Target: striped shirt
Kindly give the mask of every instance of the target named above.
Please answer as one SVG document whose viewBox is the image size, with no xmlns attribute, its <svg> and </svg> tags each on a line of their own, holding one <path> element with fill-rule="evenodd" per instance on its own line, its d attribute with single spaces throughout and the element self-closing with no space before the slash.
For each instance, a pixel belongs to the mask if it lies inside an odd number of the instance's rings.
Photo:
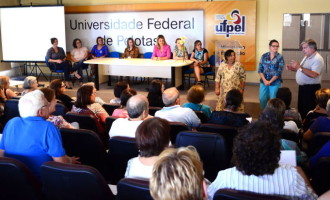
<svg viewBox="0 0 330 200">
<path fill-rule="evenodd" d="M 248 191 L 257 193 L 274 195 L 287 196 L 291 197 L 294 199 L 298 198 L 301 199 L 316 199 L 317 197 L 312 191 L 306 184 L 304 180 L 299 174 L 297 170 L 294 166 L 286 165 L 281 165 L 275 170 L 274 174 L 270 175 L 254 176 L 256 175 L 245 175 L 239 171 L 235 167 L 220 171 L 217 177 L 213 183 L 209 186 L 207 191 L 209 199 L 213 199 L 215 192 L 220 189 L 225 188 Z"/>
</svg>

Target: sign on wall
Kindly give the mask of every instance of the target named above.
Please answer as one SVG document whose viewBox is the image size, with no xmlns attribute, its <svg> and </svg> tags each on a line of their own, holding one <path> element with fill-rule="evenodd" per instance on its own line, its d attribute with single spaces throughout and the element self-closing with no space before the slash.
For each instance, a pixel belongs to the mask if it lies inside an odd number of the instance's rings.
<svg viewBox="0 0 330 200">
<path fill-rule="evenodd" d="M 184 36 L 188 38 L 186 41 L 186 47 L 190 53 L 193 49 L 193 44 L 195 40 L 204 40 L 204 14 L 203 10 L 196 10 L 192 11 L 169 11 L 147 12 L 121 12 L 72 14 L 66 14 L 65 16 L 67 43 L 67 48 L 68 50 L 72 49 L 72 41 L 76 38 L 80 38 L 85 46 L 90 50 L 96 43 L 96 39 L 99 35 L 103 38 L 110 51 L 124 52 L 127 43 L 127 39 L 132 36 L 141 53 L 148 52 L 152 52 L 158 35 L 161 34 L 165 36 L 166 42 L 170 45 L 172 50 L 174 49 L 176 37 L 177 38 Z"/>
</svg>

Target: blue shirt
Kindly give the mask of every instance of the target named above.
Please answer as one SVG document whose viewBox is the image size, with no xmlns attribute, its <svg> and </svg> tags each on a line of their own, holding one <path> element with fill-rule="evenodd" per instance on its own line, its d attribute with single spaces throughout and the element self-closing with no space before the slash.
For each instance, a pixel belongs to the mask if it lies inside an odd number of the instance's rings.
<svg viewBox="0 0 330 200">
<path fill-rule="evenodd" d="M 105 55 L 107 58 L 108 53 L 108 49 L 106 45 L 105 45 L 99 50 L 97 49 L 97 45 L 94 45 L 90 53 L 93 55 L 95 55 L 97 57 L 101 57 Z"/>
<path fill-rule="evenodd" d="M 275 85 L 282 81 L 282 79 L 281 77 L 284 66 L 284 60 L 281 54 L 277 53 L 276 53 L 274 58 L 271 61 L 270 56 L 270 52 L 266 52 L 268 53 L 263 54 L 260 60 L 259 66 L 258 73 L 263 73 L 265 78 L 267 81 L 271 80 L 273 76 L 277 76 L 279 78 L 270 84 L 272 85 Z M 260 79 L 260 82 L 263 83 L 262 79 Z"/>
<path fill-rule="evenodd" d="M 52 157 L 60 157 L 65 156 L 65 151 L 62 145 L 62 141 L 61 136 L 59 131 L 54 124 L 45 120 L 41 117 L 29 117 L 23 118 L 19 117 L 15 117 L 9 121 L 6 125 L 4 130 L 2 139 L 0 143 L 0 149 L 5 150 L 5 156 L 17 159 L 24 163 L 24 164 L 31 169 L 34 174 L 40 177 L 40 168 L 43 163 L 49 161 L 53 161 Z"/>
<path fill-rule="evenodd" d="M 312 157 L 310 159 L 310 166 L 313 167 L 314 167 L 318 160 L 322 157 L 330 157 L 330 141 L 328 141 L 320 150 L 319 152 Z"/>
<path fill-rule="evenodd" d="M 201 104 L 196 104 L 190 102 L 186 103 L 182 106 L 185 107 L 189 108 L 195 111 L 202 111 L 209 119 L 211 115 L 211 110 L 209 106 Z"/>
</svg>

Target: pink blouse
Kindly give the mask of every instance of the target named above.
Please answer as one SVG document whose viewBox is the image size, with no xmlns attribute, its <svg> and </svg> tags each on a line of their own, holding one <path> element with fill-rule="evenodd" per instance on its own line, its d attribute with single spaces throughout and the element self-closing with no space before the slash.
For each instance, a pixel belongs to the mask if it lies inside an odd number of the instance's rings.
<svg viewBox="0 0 330 200">
<path fill-rule="evenodd" d="M 115 109 L 112 114 L 113 117 L 123 118 L 127 118 L 129 117 L 128 114 L 127 109 Z"/>
<path fill-rule="evenodd" d="M 152 58 L 155 57 L 168 57 L 166 58 L 171 59 L 171 50 L 170 45 L 167 45 L 163 46 L 163 50 L 162 52 L 159 50 L 157 45 L 155 45 L 153 51 Z"/>
</svg>

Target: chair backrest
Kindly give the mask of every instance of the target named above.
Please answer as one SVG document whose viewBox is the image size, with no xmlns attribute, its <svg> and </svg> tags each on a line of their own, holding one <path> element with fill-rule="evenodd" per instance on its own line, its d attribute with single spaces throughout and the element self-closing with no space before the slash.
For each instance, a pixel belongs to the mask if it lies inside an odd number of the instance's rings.
<svg viewBox="0 0 330 200">
<path fill-rule="evenodd" d="M 120 107 L 120 104 L 104 104 L 102 105 L 103 107 L 107 112 L 110 116 L 111 116 L 114 110 Z"/>
<path fill-rule="evenodd" d="M 252 192 L 246 191 L 242 191 L 230 189 L 219 189 L 214 195 L 213 200 L 286 200 L 288 199 L 283 197 L 272 195 L 260 194 Z"/>
<path fill-rule="evenodd" d="M 43 164 L 41 168 L 41 174 L 43 187 L 43 191 L 45 195 L 48 200 L 70 200 L 74 199 L 85 200 L 95 199 L 102 200 L 114 200 L 115 198 L 110 189 L 108 185 L 100 173 L 94 168 L 90 166 L 84 165 L 67 164 L 56 162 L 48 162 Z"/>
<path fill-rule="evenodd" d="M 118 119 L 118 117 L 114 117 L 110 116 L 106 118 L 105 129 L 105 134 L 108 135 L 109 135 L 109 132 L 112 126 L 113 122 L 117 119 Z"/>
<path fill-rule="evenodd" d="M 65 120 L 69 122 L 69 123 L 76 122 L 79 124 L 79 128 L 82 129 L 86 129 L 91 130 L 98 134 L 99 136 L 101 133 L 101 132 L 97 124 L 97 122 L 93 115 L 87 114 L 83 114 L 71 112 L 68 112 L 63 116 Z"/>
<path fill-rule="evenodd" d="M 308 151 L 307 152 L 309 156 L 312 156 L 316 154 L 323 146 L 326 143 L 330 140 L 330 132 L 317 132 L 319 133 L 315 133 L 315 135 L 314 135 L 309 143 L 308 147 Z"/>
<path fill-rule="evenodd" d="M 156 113 L 157 111 L 163 109 L 160 107 L 149 107 L 149 115 L 155 116 L 153 115 L 155 115 L 155 111 Z"/>
<path fill-rule="evenodd" d="M 205 114 L 204 112 L 200 111 L 194 111 L 199 119 L 201 120 L 201 123 L 207 123 L 209 119 Z"/>
<path fill-rule="evenodd" d="M 229 162 L 225 139 L 221 136 L 215 133 L 185 131 L 184 131 L 179 133 L 176 139 L 175 147 L 185 147 L 190 145 L 194 146 L 197 150 L 202 160 L 205 173 L 205 177 L 212 182 L 216 177 L 219 171 L 225 169 L 229 167 Z"/>
<path fill-rule="evenodd" d="M 318 195 L 320 195 L 324 193 L 329 190 L 330 190 L 330 181 L 329 183 L 330 177 L 330 157 L 323 157 L 319 159 L 319 160 L 316 164 L 312 170 L 311 176 L 312 180 L 311 183 L 315 191 Z"/>
<path fill-rule="evenodd" d="M 117 185 L 117 191 L 118 191 L 117 195 L 117 199 L 120 200 L 130 200 L 134 199 L 145 200 L 151 200 L 153 199 L 151 196 L 149 188 L 149 181 L 145 180 L 134 179 L 128 178 L 124 178 L 120 180 Z"/>
<path fill-rule="evenodd" d="M 11 199 L 15 200 L 24 199 L 42 199 L 42 189 L 40 181 L 37 178 L 24 164 L 17 160 L 10 158 L 0 157 L 0 199 Z"/>
<path fill-rule="evenodd" d="M 179 133 L 179 132 L 184 131 L 188 131 L 189 129 L 187 125 L 181 122 L 169 122 L 170 124 L 170 140 L 173 146 L 176 142 L 176 138 Z"/>
<path fill-rule="evenodd" d="M 120 53 L 118 52 L 110 52 L 109 55 L 110 58 L 120 58 Z"/>
<path fill-rule="evenodd" d="M 4 125 L 11 119 L 15 117 L 19 117 L 20 116 L 18 106 L 19 100 L 17 99 L 7 99 L 9 100 L 5 101 L 4 106 L 4 123 L 3 123 Z"/>
<path fill-rule="evenodd" d="M 50 59 L 46 56 L 45 55 L 45 60 L 46 66 L 50 68 L 50 64 L 48 60 Z"/>
<path fill-rule="evenodd" d="M 300 144 L 300 139 L 299 134 L 298 134 L 291 130 L 286 129 L 282 129 L 280 132 L 281 138 L 284 139 L 292 141 L 298 143 L 296 144 Z"/>
<path fill-rule="evenodd" d="M 215 55 L 211 55 L 209 58 L 209 60 L 208 60 L 211 66 L 211 67 L 215 67 Z"/>
<path fill-rule="evenodd" d="M 111 137 L 109 141 L 109 147 L 108 156 L 111 164 L 110 168 L 112 180 L 111 181 L 112 184 L 117 184 L 117 183 L 120 179 L 124 177 L 127 166 L 127 164 L 128 160 L 134 157 L 138 157 L 138 149 L 137 147 L 135 138 L 121 137 Z"/>
<path fill-rule="evenodd" d="M 90 130 L 84 129 L 70 129 L 62 128 L 60 130 L 62 138 L 63 146 L 66 151 L 66 154 L 70 156 L 76 156 L 80 158 L 79 160 L 82 164 L 91 166 L 95 168 L 103 175 L 105 179 L 109 180 L 110 178 L 109 166 L 110 164 L 109 160 L 107 156 L 106 149 L 103 143 L 96 133 Z"/>
<path fill-rule="evenodd" d="M 64 105 L 60 103 L 56 103 L 55 107 L 55 111 L 51 114 L 54 115 L 58 116 L 59 115 L 64 116 L 66 114 L 67 110 L 67 109 Z"/>
<path fill-rule="evenodd" d="M 151 58 L 152 56 L 152 52 L 145 52 L 143 56 L 143 58 Z"/>
</svg>

